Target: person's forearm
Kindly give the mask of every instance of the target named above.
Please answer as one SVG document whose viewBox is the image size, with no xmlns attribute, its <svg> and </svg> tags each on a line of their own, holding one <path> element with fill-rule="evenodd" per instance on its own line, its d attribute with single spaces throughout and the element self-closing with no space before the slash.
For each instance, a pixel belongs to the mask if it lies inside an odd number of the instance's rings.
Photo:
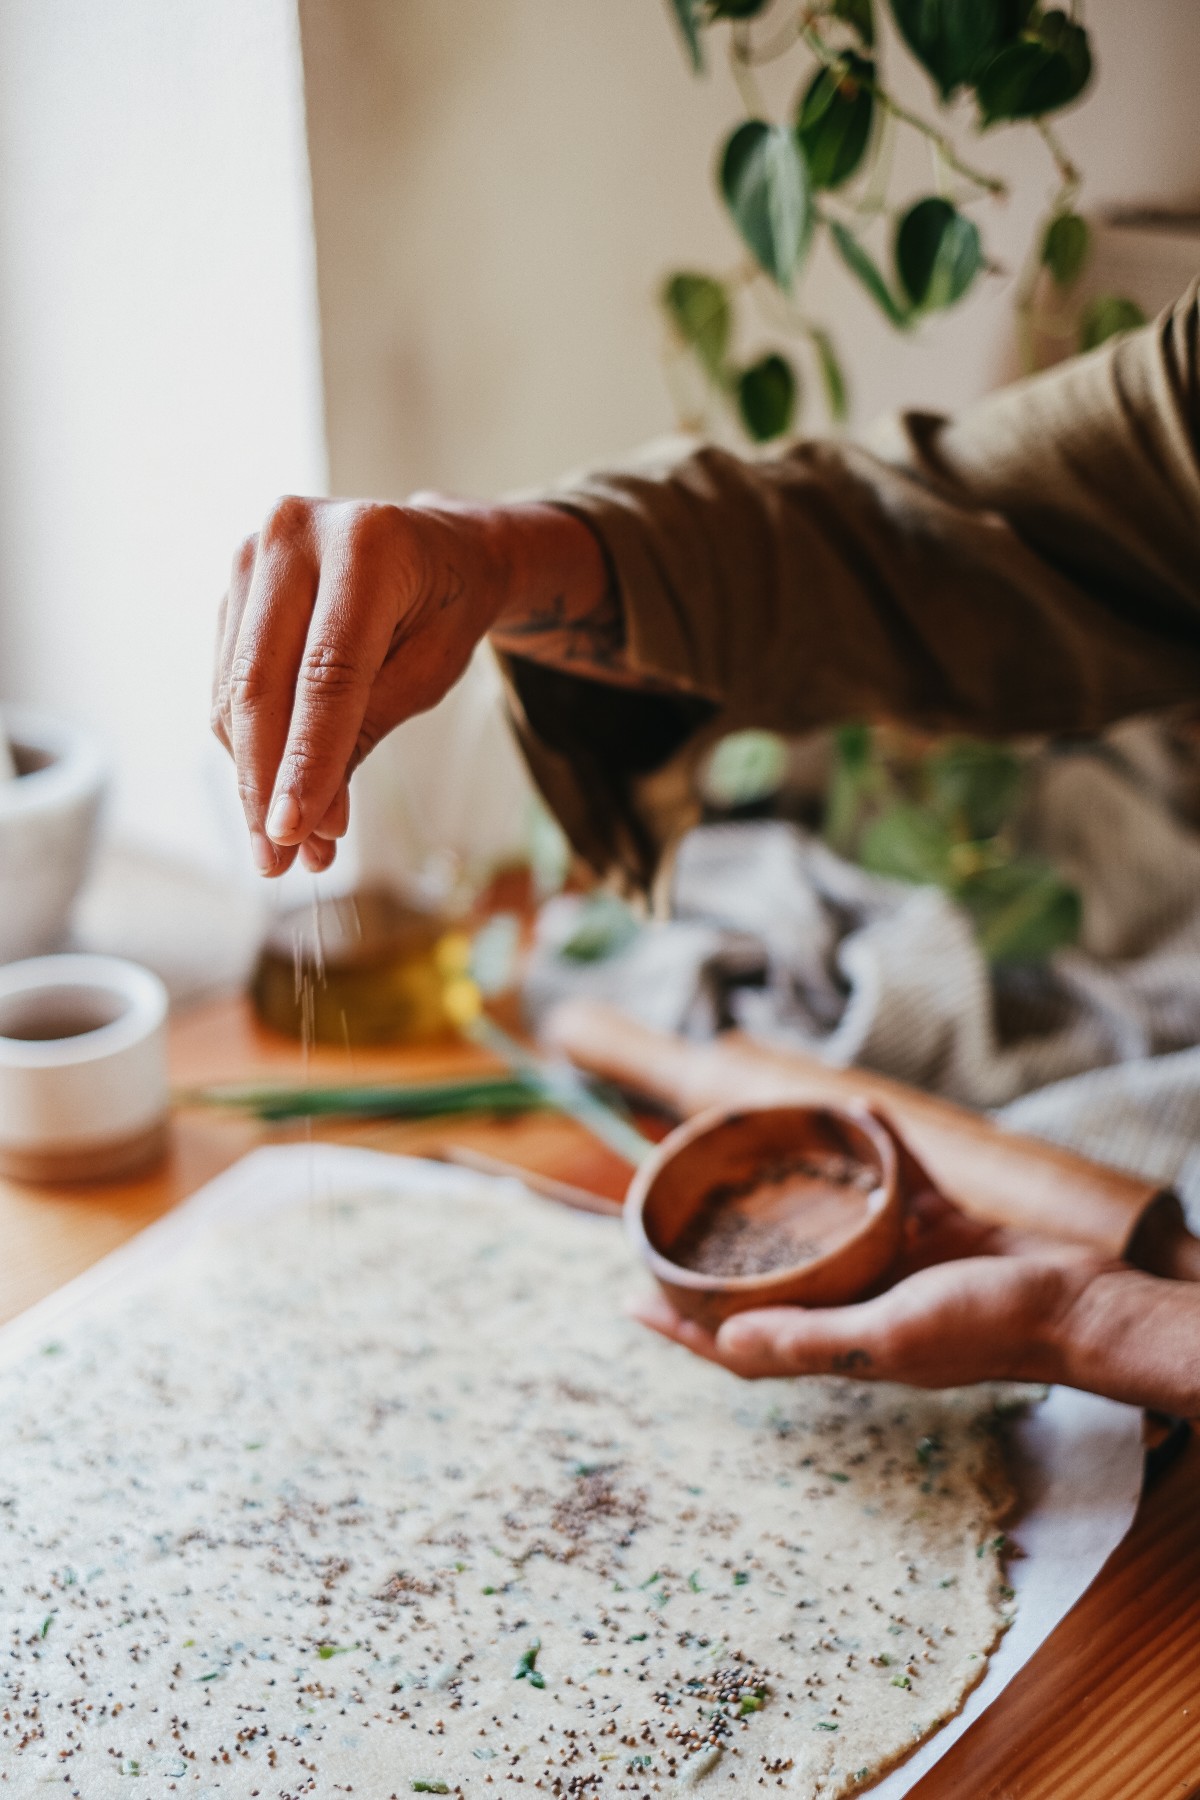
<svg viewBox="0 0 1200 1800">
<path fill-rule="evenodd" d="M 1074 1300 L 1053 1329 L 1052 1354 L 1055 1378 L 1063 1383 L 1123 1401 L 1190 1418 L 1200 1417 L 1200 1288 L 1191 1283 L 1166 1280 L 1131 1270 L 1120 1269 L 1097 1274 Z"/>
<path fill-rule="evenodd" d="M 627 637 L 642 671 L 712 698 L 734 729 L 754 725 L 794 734 L 859 718 L 895 718 L 924 728 L 1006 735 L 1099 729 L 1133 713 L 1193 701 L 1200 690 L 1200 351 L 1200 289 L 1167 320 L 971 407 L 953 422 L 915 415 L 871 452 L 851 441 L 812 440 L 753 461 L 708 445 L 683 456 L 587 475 L 562 492 L 562 502 L 594 528 L 618 583 Z"/>
<path fill-rule="evenodd" d="M 596 536 L 584 523 L 565 510 L 546 504 L 509 504 L 496 508 L 496 528 L 506 575 L 507 599 L 489 634 L 493 645 L 500 651 L 592 679 L 624 684 L 638 681 L 625 660 L 625 633 L 621 607 Z"/>
</svg>

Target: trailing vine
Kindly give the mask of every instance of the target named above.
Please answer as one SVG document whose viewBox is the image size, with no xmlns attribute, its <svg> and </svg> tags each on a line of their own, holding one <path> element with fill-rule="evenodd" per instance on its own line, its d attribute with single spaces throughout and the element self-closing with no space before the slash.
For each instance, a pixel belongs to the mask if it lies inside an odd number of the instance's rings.
<svg viewBox="0 0 1200 1800">
<path fill-rule="evenodd" d="M 1085 92 L 1094 69 L 1088 34 L 1078 16 L 1028 0 L 885 0 L 903 43 L 932 81 L 941 117 L 930 117 L 900 102 L 885 80 L 873 0 L 822 0 L 807 5 L 769 0 L 669 0 L 693 68 L 699 74 L 719 28 L 746 114 L 723 143 L 717 165 L 718 189 L 747 255 L 730 275 L 677 270 L 665 279 L 661 297 L 675 343 L 697 363 L 709 389 L 734 411 L 750 438 L 763 443 L 790 430 L 799 416 L 802 383 L 793 355 L 779 347 L 744 365 L 734 355 L 737 307 L 752 291 L 773 295 L 772 318 L 802 346 L 820 378 L 830 419 L 842 422 L 848 412 L 848 385 L 832 332 L 804 309 L 802 287 L 815 243 L 824 232 L 847 272 L 899 332 L 959 303 L 991 265 L 974 212 L 1009 196 L 1006 181 L 974 160 L 951 130 L 946 109 L 965 95 L 974 102 L 974 133 L 1021 123 L 1036 133 L 1052 165 L 1057 185 L 1015 286 L 1015 313 L 1023 360 L 1032 368 L 1035 299 L 1043 270 L 1060 293 L 1072 287 L 1090 253 L 1089 227 L 1077 209 L 1082 178 L 1049 121 Z M 891 202 L 889 137 L 903 129 L 926 139 L 935 164 L 937 191 L 900 206 Z M 1117 296 L 1102 296 L 1076 321 L 1050 320 L 1059 335 L 1069 329 L 1084 349 L 1142 320 L 1136 305 Z M 801 63 L 789 118 L 772 119 L 762 93 L 757 71 L 784 58 Z M 891 234 L 886 257 L 867 244 L 881 225 Z"/>
</svg>

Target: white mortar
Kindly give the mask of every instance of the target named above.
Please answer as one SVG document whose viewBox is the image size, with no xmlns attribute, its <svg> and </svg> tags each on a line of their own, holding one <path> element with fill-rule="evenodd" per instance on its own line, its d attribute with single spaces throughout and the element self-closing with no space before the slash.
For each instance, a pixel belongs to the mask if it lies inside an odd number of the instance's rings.
<svg viewBox="0 0 1200 1800">
<path fill-rule="evenodd" d="M 84 877 L 92 847 L 105 773 L 99 750 L 89 735 L 62 720 L 32 709 L 5 707 L 2 727 L 12 748 L 19 776 L 0 782 L 0 964 L 59 948 L 65 936 L 72 904 Z"/>
</svg>

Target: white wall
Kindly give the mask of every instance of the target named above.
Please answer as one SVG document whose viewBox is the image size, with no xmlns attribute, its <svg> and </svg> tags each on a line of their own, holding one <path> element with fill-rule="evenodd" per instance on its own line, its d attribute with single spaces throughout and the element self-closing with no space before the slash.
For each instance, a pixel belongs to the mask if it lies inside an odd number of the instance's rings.
<svg viewBox="0 0 1200 1800">
<path fill-rule="evenodd" d="M 214 817 L 215 751 L 207 734 L 208 688 L 215 612 L 234 546 L 281 490 L 322 488 L 325 472 L 311 218 L 298 39 L 293 0 L 3 0 L 0 28 L 0 697 L 39 702 L 93 723 L 110 745 L 117 772 L 114 825 L 123 834 L 211 862 L 227 851 Z"/>
<path fill-rule="evenodd" d="M 672 425 L 653 293 L 671 266 L 730 267 L 741 255 L 708 179 L 716 147 L 742 111 L 729 74 L 719 57 L 706 80 L 692 79 L 661 0 L 492 0 L 472 7 L 420 0 L 301 0 L 333 485 L 395 495 L 422 484 L 489 493 L 548 478 L 583 461 L 612 456 Z M 1200 203 L 1200 134 L 1195 127 L 1195 95 L 1200 89 L 1200 9 L 1194 0 L 1089 0 L 1087 11 L 1100 69 L 1091 97 L 1062 120 L 1061 133 L 1087 173 L 1086 202 Z M 810 309 L 835 327 L 854 380 L 860 419 L 897 404 L 956 405 L 985 385 L 1008 337 L 1011 279 L 992 278 L 955 313 L 905 340 L 824 259 L 805 295 Z M 1014 200 L 980 212 L 990 249 L 1013 270 L 1052 186 L 1046 152 L 1027 125 L 967 141 L 978 161 L 1013 179 Z M 929 191 L 931 166 L 921 141 L 901 132 L 896 165 L 901 188 Z M 928 112 L 931 89 L 910 59 L 887 48 L 903 94 Z M 771 96 L 786 108 L 788 87 Z"/>
</svg>

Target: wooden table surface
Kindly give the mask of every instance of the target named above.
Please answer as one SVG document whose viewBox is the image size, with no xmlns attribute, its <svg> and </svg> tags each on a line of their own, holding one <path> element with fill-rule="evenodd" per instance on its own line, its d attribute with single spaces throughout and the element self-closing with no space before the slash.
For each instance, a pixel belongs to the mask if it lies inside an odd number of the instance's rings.
<svg viewBox="0 0 1200 1800">
<path fill-rule="evenodd" d="M 1147 1493 L 1133 1529 L 1093 1587 L 1002 1697 L 913 1791 L 918 1800 L 1192 1800 L 1200 1795 L 1200 1443 L 1195 1439 Z M 0 1321 L 9 1318 L 95 1262 L 256 1145 L 305 1137 L 308 1128 L 270 1129 L 238 1119 L 188 1111 L 175 1120 L 171 1155 L 161 1168 L 136 1180 L 89 1188 L 31 1188 L 0 1180 Z M 568 1119 L 536 1114 L 523 1119 L 313 1127 L 321 1139 L 422 1155 L 456 1143 L 612 1196 L 621 1195 L 628 1170 Z M 262 1078 L 301 1079 L 304 1064 L 297 1044 L 258 1028 L 243 1001 L 230 999 L 185 1014 L 172 1025 L 172 1072 L 179 1086 Z M 482 1053 L 457 1044 L 427 1048 L 354 1053 L 354 1076 L 361 1079 L 426 1079 L 488 1066 Z M 309 1074 L 349 1078 L 345 1053 L 314 1051 Z"/>
</svg>

